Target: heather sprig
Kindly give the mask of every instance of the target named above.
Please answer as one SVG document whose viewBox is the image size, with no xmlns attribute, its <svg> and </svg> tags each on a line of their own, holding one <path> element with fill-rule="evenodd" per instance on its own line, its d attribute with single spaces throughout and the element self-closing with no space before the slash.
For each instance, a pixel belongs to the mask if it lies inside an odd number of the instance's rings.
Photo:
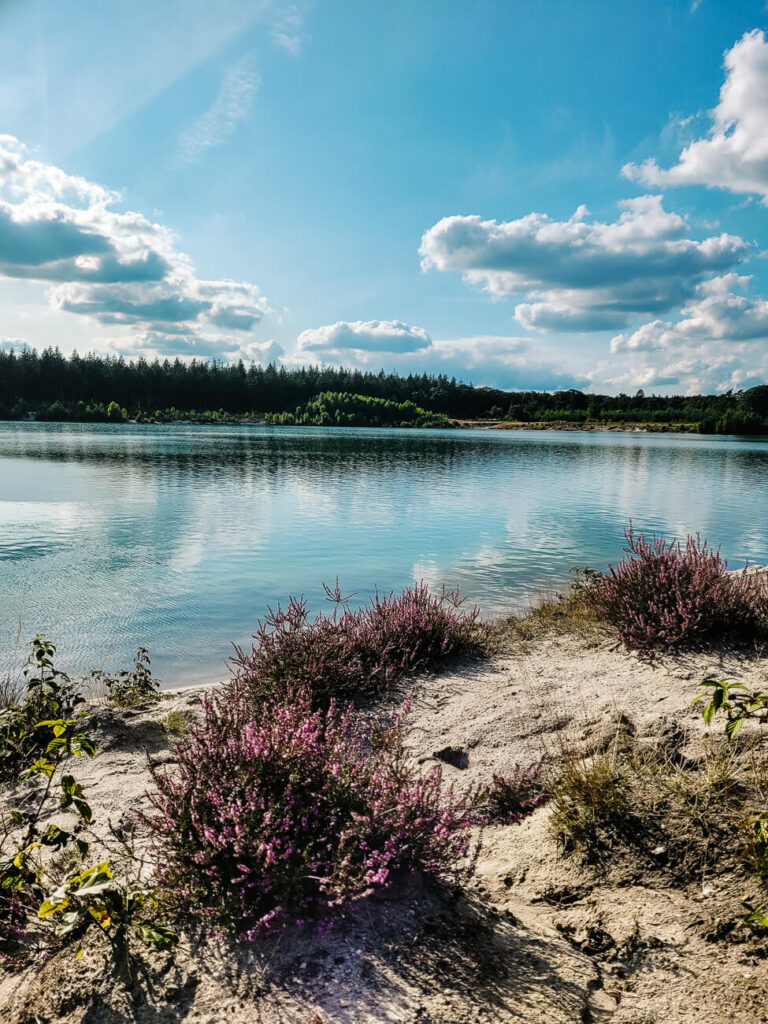
<svg viewBox="0 0 768 1024">
<path fill-rule="evenodd" d="M 582 596 L 597 616 L 617 628 L 619 640 L 628 648 L 648 652 L 654 649 L 671 649 L 695 645 L 706 640 L 752 638 L 765 634 L 768 629 L 768 595 L 763 581 L 754 575 L 729 573 L 718 549 L 713 549 L 698 536 L 689 536 L 684 544 L 659 537 L 649 540 L 641 533 L 636 535 L 631 526 L 625 531 L 627 557 L 587 588 Z"/>
<path fill-rule="evenodd" d="M 456 590 L 431 595 L 424 582 L 405 589 L 401 594 L 377 595 L 362 608 L 351 611 L 336 584 L 335 590 L 325 589 L 336 606 L 332 615 L 319 615 L 310 620 L 306 600 L 292 596 L 286 608 L 279 607 L 259 622 L 250 653 L 236 647 L 233 665 L 237 681 L 256 705 L 265 697 L 284 696 L 292 687 L 310 693 L 315 704 L 326 707 L 331 699 L 346 701 L 388 694 L 407 675 L 425 670 L 452 656 L 482 654 L 488 643 L 492 628 L 478 621 L 478 609 L 463 610 L 463 601 Z"/>
<path fill-rule="evenodd" d="M 470 848 L 471 800 L 444 789 L 439 767 L 424 775 L 409 764 L 404 747 L 406 726 L 401 716 L 390 728 L 356 726 L 349 711 L 313 710 L 307 696 L 290 696 L 253 721 L 247 702 L 230 694 L 206 701 L 202 723 L 191 727 L 189 740 L 178 748 L 178 763 L 172 776 L 157 773 L 152 824 L 160 883 L 172 901 L 198 914 L 208 926 L 233 932 L 247 941 L 290 922 L 327 921 L 342 907 L 389 886 L 395 873 L 415 869 L 437 877 L 454 873 Z"/>
</svg>

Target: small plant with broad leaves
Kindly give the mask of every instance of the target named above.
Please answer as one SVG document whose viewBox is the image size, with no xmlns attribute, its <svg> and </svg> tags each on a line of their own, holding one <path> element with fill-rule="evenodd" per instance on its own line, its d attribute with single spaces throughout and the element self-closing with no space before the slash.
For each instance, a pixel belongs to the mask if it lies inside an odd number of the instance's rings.
<svg viewBox="0 0 768 1024">
<path fill-rule="evenodd" d="M 34 949 L 44 944 L 46 936 L 34 927 L 36 908 L 45 895 L 47 883 L 47 854 L 58 852 L 69 846 L 79 858 L 87 855 L 90 846 L 81 833 L 92 821 L 92 813 L 81 786 L 71 774 L 62 774 L 59 770 L 63 761 L 69 757 L 95 756 L 96 746 L 89 732 L 94 719 L 75 710 L 83 699 L 76 684 L 55 665 L 56 646 L 38 634 L 31 642 L 31 650 L 25 669 L 27 692 L 24 702 L 7 708 L 0 714 L 0 763 L 5 782 L 22 784 L 22 794 L 18 805 L 0 820 L 0 928 L 5 964 L 12 967 L 20 966 Z M 71 830 L 55 824 L 40 825 L 44 815 L 55 807 L 75 811 L 78 820 Z"/>
<path fill-rule="evenodd" d="M 734 681 L 728 678 L 716 678 L 712 677 L 703 681 L 701 685 L 707 689 L 693 700 L 693 705 L 705 702 L 701 709 L 705 723 L 709 726 L 712 722 L 715 715 L 722 712 L 727 716 L 725 731 L 729 739 L 733 739 L 748 719 L 755 719 L 764 724 L 768 722 L 768 693 L 751 690 L 743 684 Z"/>
<path fill-rule="evenodd" d="M 148 651 L 141 646 L 137 652 L 132 670 L 122 670 L 111 676 L 100 670 L 91 671 L 90 678 L 92 682 L 104 686 L 108 692 L 110 704 L 123 708 L 129 708 L 156 703 L 160 698 L 159 681 L 152 676 Z"/>
<path fill-rule="evenodd" d="M 86 932 L 96 930 L 108 941 L 111 961 L 124 983 L 131 984 L 138 961 L 132 950 L 132 941 L 138 940 L 158 950 L 170 950 L 178 941 L 176 933 L 153 917 L 159 903 L 153 893 L 146 889 L 128 889 L 116 880 L 108 862 L 104 861 L 68 879 L 50 893 L 39 908 L 38 918 L 55 922 L 55 934 L 57 938 L 76 937 L 81 941 L 75 955 L 78 959 L 83 952 L 82 939 Z"/>
<path fill-rule="evenodd" d="M 83 830 L 92 822 L 92 813 L 81 786 L 70 773 L 62 775 L 57 786 L 53 786 L 60 760 L 66 755 L 65 748 L 57 747 L 52 753 L 52 760 L 37 758 L 22 774 L 22 779 L 29 780 L 40 777 L 42 785 L 29 791 L 29 807 L 14 810 L 0 818 L 0 933 L 5 965 L 13 968 L 21 966 L 35 950 L 44 946 L 47 936 L 34 925 L 36 909 L 45 898 L 49 882 L 47 853 L 56 853 L 70 847 L 79 860 L 87 856 L 91 845 L 83 836 Z M 62 810 L 69 809 L 77 813 L 77 822 L 71 830 L 52 823 L 43 829 L 40 822 L 43 814 L 57 806 Z M 96 748 L 90 743 L 81 751 L 92 756 Z"/>
<path fill-rule="evenodd" d="M 27 690 L 23 702 L 10 705 L 0 710 L 0 781 L 14 781 L 23 765 L 28 767 L 30 760 L 63 748 L 68 753 L 88 753 L 88 731 L 93 725 L 93 717 L 75 710 L 84 702 L 78 684 L 55 665 L 56 646 L 39 634 L 31 642 L 31 651 L 24 669 Z"/>
<path fill-rule="evenodd" d="M 36 955 L 96 925 L 108 941 L 113 965 L 126 984 L 133 982 L 131 940 L 135 937 L 158 949 L 169 949 L 176 940 L 174 932 L 154 919 L 155 897 L 147 888 L 130 889 L 115 879 L 107 861 L 67 878 L 58 877 L 53 854 L 67 853 L 82 864 L 91 849 L 86 834 L 94 816 L 81 785 L 72 774 L 60 770 L 66 760 L 84 755 L 92 758 L 98 749 L 89 732 L 93 717 L 74 711 L 83 699 L 76 684 L 54 666 L 55 646 L 40 636 L 35 637 L 26 669 L 27 695 L 23 703 L 4 710 L 0 719 L 0 761 L 7 781 L 21 784 L 21 795 L 14 809 L 0 814 L 0 965 L 17 970 Z M 45 826 L 43 820 L 56 810 L 73 812 L 77 818 L 71 829 L 52 823 Z"/>
</svg>

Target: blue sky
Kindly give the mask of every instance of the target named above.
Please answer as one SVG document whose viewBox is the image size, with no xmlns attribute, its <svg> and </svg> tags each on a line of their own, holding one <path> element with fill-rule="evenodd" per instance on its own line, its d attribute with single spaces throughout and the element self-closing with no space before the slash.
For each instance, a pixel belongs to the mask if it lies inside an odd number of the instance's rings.
<svg viewBox="0 0 768 1024">
<path fill-rule="evenodd" d="M 768 380 L 768 40 L 768 13 L 763 2 L 682 2 L 458 0 L 317 0 L 313 3 L 177 0 L 146 2 L 7 0 L 0 7 L 0 343 L 119 353 L 331 363 L 455 374 L 475 383 L 520 387 L 693 392 L 745 387 Z"/>
</svg>

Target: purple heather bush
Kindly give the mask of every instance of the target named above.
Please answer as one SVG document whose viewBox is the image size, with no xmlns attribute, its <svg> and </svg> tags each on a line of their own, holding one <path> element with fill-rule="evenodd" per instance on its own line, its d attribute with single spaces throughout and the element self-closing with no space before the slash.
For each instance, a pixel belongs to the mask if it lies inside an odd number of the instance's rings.
<svg viewBox="0 0 768 1024">
<path fill-rule="evenodd" d="M 35 936 L 29 926 L 29 920 L 32 913 L 34 900 L 29 892 L 6 889 L 0 895 L 0 970 L 16 971 L 22 969 L 29 961 L 35 951 L 35 940 L 40 936 Z"/>
<path fill-rule="evenodd" d="M 712 549 L 698 536 L 689 536 L 683 546 L 677 541 L 667 542 L 662 536 L 648 541 L 642 533 L 636 535 L 630 526 L 625 532 L 627 557 L 583 591 L 585 601 L 596 615 L 617 628 L 619 639 L 629 648 L 645 652 L 691 646 L 710 640 L 755 638 L 768 632 L 768 596 L 763 580 L 754 576 L 729 573 L 718 549 Z"/>
<path fill-rule="evenodd" d="M 287 607 L 268 614 L 259 624 L 250 653 L 237 648 L 233 663 L 237 681 L 255 703 L 268 696 L 282 697 L 289 689 L 306 690 L 317 704 L 325 707 L 332 698 L 345 701 L 384 695 L 392 690 L 405 676 L 425 670 L 452 656 L 481 654 L 486 650 L 492 629 L 479 621 L 477 608 L 463 610 L 461 597 L 455 591 L 431 594 L 423 582 L 398 594 L 378 595 L 358 611 L 347 608 L 336 584 L 336 590 L 325 589 L 337 608 L 332 615 L 319 615 L 310 620 L 305 599 L 291 598 Z"/>
<path fill-rule="evenodd" d="M 188 741 L 177 749 L 178 765 L 172 776 L 157 773 L 152 822 L 160 883 L 173 901 L 201 916 L 211 929 L 220 929 L 249 940 L 290 922 L 327 921 L 345 905 L 388 887 L 398 872 L 417 870 L 431 876 L 451 876 L 469 852 L 472 796 L 457 797 L 443 787 L 439 767 L 423 775 L 408 762 L 405 747 L 407 729 L 403 715 L 387 727 L 355 724 L 350 712 L 339 713 L 332 702 L 327 710 L 314 710 L 308 696 L 288 696 L 254 720 L 251 705 L 235 690 L 205 703 L 202 723 L 192 727 Z"/>
</svg>

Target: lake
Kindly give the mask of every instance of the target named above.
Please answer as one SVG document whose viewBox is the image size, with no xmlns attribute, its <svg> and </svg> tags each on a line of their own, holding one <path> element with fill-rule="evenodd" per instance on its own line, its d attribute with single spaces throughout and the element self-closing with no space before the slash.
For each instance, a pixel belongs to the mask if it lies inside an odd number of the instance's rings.
<svg viewBox="0 0 768 1024">
<path fill-rule="evenodd" d="M 127 667 L 138 645 L 149 647 L 155 672 L 170 686 L 224 677 L 232 642 L 246 643 L 266 607 L 303 592 L 315 610 L 326 608 L 321 584 L 339 577 L 343 591 L 357 594 L 355 601 L 423 579 L 433 586 L 459 586 L 488 616 L 523 609 L 541 592 L 564 584 L 574 564 L 602 568 L 621 557 L 624 525 L 681 537 L 697 531 L 719 546 L 734 567 L 745 560 L 768 563 L 768 444 L 763 440 L 664 434 L 386 430 L 192 426 L 132 426 L 1 423 L 0 436 L 0 668 L 21 663 L 28 639 L 40 630 L 57 643 L 63 667 L 72 672 Z"/>
</svg>

